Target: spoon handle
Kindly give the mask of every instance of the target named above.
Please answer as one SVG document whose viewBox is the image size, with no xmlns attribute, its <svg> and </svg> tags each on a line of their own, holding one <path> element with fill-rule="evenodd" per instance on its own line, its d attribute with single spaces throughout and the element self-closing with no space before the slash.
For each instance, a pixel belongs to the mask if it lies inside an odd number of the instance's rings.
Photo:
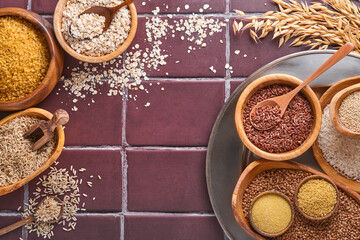
<svg viewBox="0 0 360 240">
<path fill-rule="evenodd" d="M 349 42 L 344 45 L 337 51 L 321 66 L 312 74 L 296 88 L 291 92 L 294 97 L 304 86 L 305 86 L 315 79 L 334 65 L 339 61 L 346 56 L 353 50 L 354 46 L 352 43 Z"/>
<path fill-rule="evenodd" d="M 0 236 L 1 236 L 18 228 L 24 226 L 22 225 L 26 225 L 28 223 L 33 221 L 34 219 L 35 218 L 31 215 L 26 218 L 19 221 L 13 224 L 8 226 L 1 229 L 0 230 Z"/>
</svg>

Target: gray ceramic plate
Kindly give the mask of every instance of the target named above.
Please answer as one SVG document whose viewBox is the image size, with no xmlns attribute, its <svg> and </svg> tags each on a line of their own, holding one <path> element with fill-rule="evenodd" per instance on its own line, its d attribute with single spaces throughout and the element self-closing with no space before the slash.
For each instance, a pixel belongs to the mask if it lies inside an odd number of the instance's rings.
<svg viewBox="0 0 360 240">
<path fill-rule="evenodd" d="M 229 239 L 252 239 L 237 223 L 233 215 L 231 207 L 231 199 L 234 188 L 241 173 L 247 165 L 258 157 L 253 155 L 242 143 L 237 134 L 234 121 L 234 113 L 237 100 L 241 93 L 251 82 L 260 77 L 268 74 L 281 73 L 292 75 L 301 79 L 305 79 L 330 57 L 335 50 L 318 51 L 306 51 L 293 54 L 280 58 L 266 65 L 254 73 L 238 87 L 221 110 L 218 116 L 212 131 L 209 142 L 206 163 L 206 174 L 208 191 L 213 209 L 220 224 L 227 235 Z M 355 76 L 360 75 L 360 56 L 355 54 L 350 54 L 317 79 L 311 85 L 315 91 L 321 93 L 334 83 L 342 79 Z M 294 160 L 307 165 L 317 170 L 321 170 L 317 164 L 311 149 Z"/>
</svg>

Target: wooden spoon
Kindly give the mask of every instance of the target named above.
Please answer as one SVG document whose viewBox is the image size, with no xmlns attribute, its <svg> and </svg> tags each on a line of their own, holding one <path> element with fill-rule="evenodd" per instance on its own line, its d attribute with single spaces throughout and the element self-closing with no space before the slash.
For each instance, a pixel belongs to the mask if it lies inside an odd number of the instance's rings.
<svg viewBox="0 0 360 240">
<path fill-rule="evenodd" d="M 45 144 L 51 139 L 52 139 L 54 135 L 54 131 L 57 126 L 64 125 L 69 121 L 69 116 L 68 114 L 65 110 L 61 109 L 57 109 L 53 115 L 52 119 L 48 121 L 44 120 L 42 120 L 35 124 L 24 134 L 24 138 L 30 137 L 31 136 L 37 139 L 38 139 L 33 146 L 33 150 L 35 151 L 42 147 Z"/>
<path fill-rule="evenodd" d="M 35 219 L 34 215 L 31 215 L 26 218 L 19 221 L 11 225 L 4 228 L 0 229 L 0 236 L 4 235 L 7 233 L 12 231 L 29 223 L 34 221 Z M 44 198 L 38 205 L 39 206 L 48 198 L 52 198 L 59 202 L 61 207 L 61 210 L 59 216 L 57 216 L 57 218 L 53 220 L 48 222 L 49 223 L 53 223 L 58 221 L 62 216 L 64 211 L 62 202 L 58 197 L 52 196 L 48 196 Z M 35 213 L 37 210 L 36 208 Z"/>
<path fill-rule="evenodd" d="M 105 17 L 105 24 L 102 33 L 104 33 L 109 27 L 116 13 L 123 7 L 130 4 L 136 0 L 125 0 L 124 2 L 119 5 L 114 7 L 110 7 L 96 6 L 90 8 L 86 10 L 79 14 L 79 16 L 83 15 L 84 14 L 97 14 L 101 16 Z M 70 24 L 68 32 L 71 37 L 81 40 L 85 40 L 89 38 L 84 38 L 82 39 L 74 37 L 74 36 L 71 32 L 71 25 L 73 24 Z"/>
<path fill-rule="evenodd" d="M 344 135 L 350 137 L 356 138 L 360 137 L 360 132 L 355 132 L 344 126 L 340 119 L 339 113 L 339 109 L 343 100 L 350 94 L 356 91 L 360 91 L 360 84 L 355 84 L 340 91 L 331 99 L 329 110 L 330 118 L 333 124 L 338 131 L 339 132 Z"/>
<path fill-rule="evenodd" d="M 252 116 L 256 116 L 255 110 L 261 107 L 269 106 L 276 107 L 280 108 L 279 115 L 280 119 L 282 117 L 288 105 L 295 95 L 304 88 L 308 84 L 330 68 L 347 55 L 352 51 L 354 47 L 352 43 L 348 42 L 343 46 L 336 52 L 322 65 L 311 75 L 297 87 L 290 92 L 286 94 L 276 97 L 265 100 L 257 104 L 252 110 L 250 114 L 250 120 L 252 124 L 256 129 L 261 130 L 267 130 L 272 128 L 276 125 L 270 124 L 266 124 L 265 123 L 266 127 L 255 124 L 252 120 Z"/>
</svg>

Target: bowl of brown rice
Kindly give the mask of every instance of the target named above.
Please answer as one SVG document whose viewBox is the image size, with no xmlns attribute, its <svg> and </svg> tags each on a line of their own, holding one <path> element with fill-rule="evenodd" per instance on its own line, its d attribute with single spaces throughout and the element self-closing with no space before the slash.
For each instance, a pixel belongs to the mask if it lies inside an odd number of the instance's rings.
<svg viewBox="0 0 360 240">
<path fill-rule="evenodd" d="M 282 161 L 292 159 L 299 156 L 309 149 L 315 141 L 319 133 L 321 125 L 322 113 L 319 101 L 313 90 L 308 86 L 304 87 L 290 102 L 284 114 L 278 121 L 275 127 L 268 130 L 259 130 L 252 126 L 250 119 L 250 112 L 256 104 L 266 99 L 286 94 L 303 82 L 295 77 L 284 74 L 273 74 L 258 78 L 245 88 L 238 100 L 235 112 L 235 124 L 239 137 L 247 148 L 260 157 L 271 160 Z M 266 117 L 272 114 L 264 113 L 262 116 Z"/>
<path fill-rule="evenodd" d="M 38 14 L 19 8 L 1 8 L 0 11 L 0 74 L 0 111 L 8 111 L 21 110 L 36 105 L 46 98 L 51 92 L 57 83 L 62 73 L 64 60 L 61 48 L 57 45 L 55 37 L 52 32 L 52 28 L 51 24 Z"/>
<path fill-rule="evenodd" d="M 56 127 L 54 137 L 42 147 L 38 150 L 34 151 L 32 150 L 34 139 L 22 137 L 29 128 L 40 120 L 48 120 L 52 118 L 52 114 L 45 110 L 38 108 L 30 108 L 23 111 L 15 113 L 4 118 L 0 122 L 0 196 L 10 193 L 16 190 L 29 182 L 52 165 L 60 155 L 64 146 L 65 137 L 63 128 L 60 126 Z"/>
<path fill-rule="evenodd" d="M 79 16 L 80 13 L 93 6 L 100 6 L 113 7 L 122 4 L 123 0 L 59 0 L 56 7 L 54 15 L 54 26 L 55 34 L 62 48 L 71 56 L 81 61 L 92 63 L 106 62 L 115 58 L 124 52 L 130 45 L 135 35 L 137 28 L 137 13 L 134 3 L 120 9 L 115 15 L 109 27 L 105 32 L 101 33 L 102 27 L 104 21 L 103 16 L 86 14 Z M 99 34 L 89 38 L 92 32 L 98 32 Z M 74 31 L 73 25 L 77 26 Z"/>
</svg>

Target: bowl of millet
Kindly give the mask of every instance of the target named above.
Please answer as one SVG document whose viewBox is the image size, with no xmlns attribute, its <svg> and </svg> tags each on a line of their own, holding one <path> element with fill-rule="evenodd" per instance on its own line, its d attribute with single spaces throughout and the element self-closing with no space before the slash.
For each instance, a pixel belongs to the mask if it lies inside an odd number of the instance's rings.
<svg viewBox="0 0 360 240">
<path fill-rule="evenodd" d="M 245 146 L 254 153 L 259 156 L 266 159 L 280 161 L 292 159 L 299 156 L 310 148 L 315 141 L 319 133 L 321 125 L 322 112 L 319 101 L 316 95 L 309 86 L 304 87 L 290 102 L 282 117 L 275 119 L 274 127 L 267 130 L 260 130 L 254 127 L 250 119 L 251 110 L 256 106 L 256 104 L 267 99 L 283 95 L 289 92 L 298 86 L 302 81 L 295 77 L 284 74 L 273 74 L 258 78 L 245 88 L 238 100 L 235 112 L 235 123 L 238 134 Z M 265 112 L 260 114 L 264 119 L 270 116 L 277 116 L 268 112 Z"/>
<path fill-rule="evenodd" d="M 37 14 L 20 8 L 2 8 L 0 11 L 0 105 L 0 111 L 11 111 L 24 109 L 36 105 L 47 97 L 53 89 L 61 75 L 63 68 L 63 53 L 56 43 L 50 23 Z"/>
<path fill-rule="evenodd" d="M 115 58 L 124 52 L 130 45 L 135 35 L 137 28 L 137 12 L 134 4 L 122 7 L 114 16 L 108 29 L 103 32 L 103 27 L 105 23 L 105 18 L 97 14 L 85 14 L 79 15 L 84 11 L 95 6 L 114 7 L 122 3 L 122 0 L 59 0 L 56 7 L 54 15 L 54 26 L 55 34 L 62 48 L 71 56 L 81 61 L 92 63 L 97 63 L 109 61 Z"/>
</svg>

